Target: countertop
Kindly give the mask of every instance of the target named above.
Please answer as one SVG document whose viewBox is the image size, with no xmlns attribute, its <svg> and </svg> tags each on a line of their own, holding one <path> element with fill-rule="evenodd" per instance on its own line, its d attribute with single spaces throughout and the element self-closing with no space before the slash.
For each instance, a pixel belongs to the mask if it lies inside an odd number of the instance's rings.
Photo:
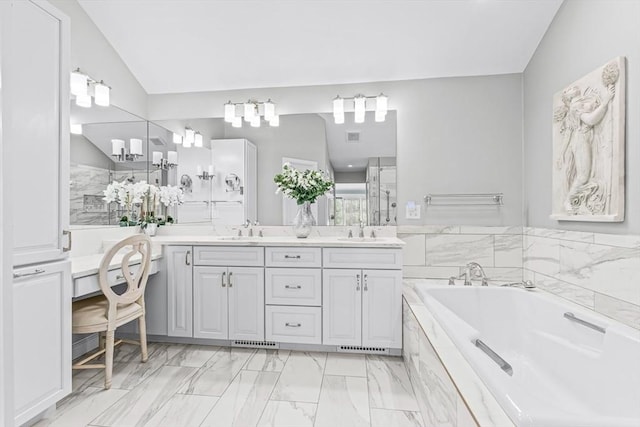
<svg viewBox="0 0 640 427">
<path fill-rule="evenodd" d="M 362 238 L 355 237 L 350 238 L 330 236 L 324 237 L 311 237 L 302 239 L 289 236 L 242 237 L 230 236 L 200 235 L 160 235 L 152 238 L 153 244 L 166 245 L 204 245 L 227 246 L 248 246 L 271 247 L 346 247 L 369 248 L 402 248 L 405 243 L 396 237 Z"/>
</svg>

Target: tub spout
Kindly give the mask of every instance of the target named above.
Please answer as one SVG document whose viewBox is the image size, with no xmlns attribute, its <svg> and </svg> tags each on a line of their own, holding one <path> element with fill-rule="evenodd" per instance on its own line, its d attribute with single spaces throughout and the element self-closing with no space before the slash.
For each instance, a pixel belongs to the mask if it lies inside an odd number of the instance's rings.
<svg viewBox="0 0 640 427">
<path fill-rule="evenodd" d="M 534 289 L 536 288 L 535 284 L 530 280 L 524 280 L 526 281 L 509 283 L 501 285 L 503 287 L 519 287 L 523 289 L 529 290 Z"/>
</svg>

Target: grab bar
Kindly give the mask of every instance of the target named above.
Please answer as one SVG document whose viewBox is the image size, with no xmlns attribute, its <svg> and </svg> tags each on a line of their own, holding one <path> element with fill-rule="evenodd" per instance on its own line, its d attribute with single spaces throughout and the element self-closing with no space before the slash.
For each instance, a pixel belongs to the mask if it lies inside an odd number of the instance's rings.
<svg viewBox="0 0 640 427">
<path fill-rule="evenodd" d="M 576 322 L 582 325 L 595 330 L 602 333 L 606 333 L 606 329 L 600 326 L 590 322 L 577 317 L 572 313 L 570 312 L 564 312 L 564 317 L 571 321 Z"/>
<path fill-rule="evenodd" d="M 513 374 L 513 370 L 512 366 L 496 353 L 487 345 L 482 341 L 480 339 L 476 339 L 474 343 L 476 347 L 477 347 L 490 357 L 495 363 L 499 365 L 502 370 L 512 377 Z"/>
</svg>

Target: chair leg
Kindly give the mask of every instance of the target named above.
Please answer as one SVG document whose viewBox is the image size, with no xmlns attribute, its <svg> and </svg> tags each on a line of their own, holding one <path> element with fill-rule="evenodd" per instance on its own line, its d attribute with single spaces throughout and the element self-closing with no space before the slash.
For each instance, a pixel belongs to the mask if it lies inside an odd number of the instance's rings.
<svg viewBox="0 0 640 427">
<path fill-rule="evenodd" d="M 105 342 L 106 336 L 105 338 L 105 333 L 101 332 L 98 333 L 99 337 L 99 349 L 101 350 L 105 349 Z"/>
<path fill-rule="evenodd" d="M 106 340 L 105 371 L 105 389 L 110 389 L 111 387 L 113 366 L 114 346 L 114 330 L 106 331 Z"/>
<path fill-rule="evenodd" d="M 141 356 L 142 356 L 141 360 L 143 363 L 147 362 L 148 358 L 147 344 L 146 329 L 146 325 L 145 316 L 143 315 L 138 319 L 139 325 L 140 344 L 141 348 Z"/>
</svg>

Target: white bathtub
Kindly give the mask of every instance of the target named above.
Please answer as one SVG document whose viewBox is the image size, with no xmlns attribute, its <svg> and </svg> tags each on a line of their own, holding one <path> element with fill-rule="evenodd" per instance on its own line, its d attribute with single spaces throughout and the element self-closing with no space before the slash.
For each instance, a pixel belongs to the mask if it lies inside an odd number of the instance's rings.
<svg viewBox="0 0 640 427">
<path fill-rule="evenodd" d="M 513 288 L 487 287 L 464 287 L 418 285 L 416 289 L 428 308 L 513 421 L 519 426 L 552 427 L 636 427 L 640 426 L 640 332 L 595 313 L 536 291 L 532 292 Z M 504 370 L 489 355 L 475 345 L 478 338 L 511 366 L 512 375 L 506 366 Z M 566 312 L 605 328 L 604 333 L 563 317 Z"/>
</svg>

